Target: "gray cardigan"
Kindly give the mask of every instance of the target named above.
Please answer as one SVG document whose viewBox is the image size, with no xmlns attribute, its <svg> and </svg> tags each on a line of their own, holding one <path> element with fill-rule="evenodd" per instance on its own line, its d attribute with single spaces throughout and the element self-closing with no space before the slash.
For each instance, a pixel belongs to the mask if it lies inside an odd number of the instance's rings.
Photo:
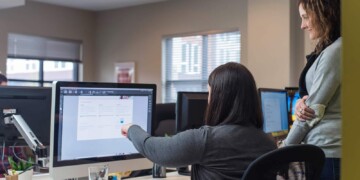
<svg viewBox="0 0 360 180">
<path fill-rule="evenodd" d="M 197 129 L 193 129 L 182 132 L 170 137 L 152 137 L 138 126 L 133 124 L 128 131 L 128 137 L 133 143 L 137 150 L 143 155 L 152 161 L 163 166 L 170 167 L 179 167 L 188 165 L 192 165 L 191 178 L 194 179 L 240 179 L 248 165 L 255 159 L 261 155 L 276 148 L 275 144 L 262 130 L 251 127 L 245 127 L 237 125 L 225 125 L 212 127 L 206 126 Z"/>
<path fill-rule="evenodd" d="M 341 37 L 321 52 L 316 60 L 309 70 L 306 75 L 306 86 L 309 96 L 305 103 L 311 108 L 315 110 L 316 118 L 310 121 L 304 122 L 297 120 L 294 123 L 285 141 L 285 145 L 297 144 L 302 142 L 319 146 L 324 151 L 327 158 L 340 158 L 341 154 L 341 118 L 342 120 L 341 111 L 341 52 L 342 40 Z"/>
</svg>

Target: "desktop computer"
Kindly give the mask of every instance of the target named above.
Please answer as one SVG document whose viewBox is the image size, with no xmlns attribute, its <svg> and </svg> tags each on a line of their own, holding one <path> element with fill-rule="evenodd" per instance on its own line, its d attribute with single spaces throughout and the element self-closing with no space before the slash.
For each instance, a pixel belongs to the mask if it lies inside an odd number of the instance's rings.
<svg viewBox="0 0 360 180">
<path fill-rule="evenodd" d="M 299 88 L 297 87 L 285 87 L 285 89 L 287 92 L 288 101 L 287 102 L 288 107 L 289 121 L 289 125 L 290 129 L 293 123 L 296 119 L 296 114 L 295 116 L 296 108 L 296 103 L 300 98 Z"/>
<path fill-rule="evenodd" d="M 258 88 L 261 104 L 261 106 L 264 124 L 263 128 L 264 132 L 272 135 L 276 141 L 281 140 L 285 138 L 289 130 L 288 118 L 287 101 L 287 92 L 282 89 L 278 89 Z"/>
<path fill-rule="evenodd" d="M 51 117 L 50 113 L 51 109 L 51 88 L 39 87 L 4 86 L 0 86 L 0 142 L 1 140 L 0 150 L 2 155 L 0 161 L 0 178 L 10 166 L 7 158 L 12 156 L 15 162 L 26 160 L 30 158 L 38 160 L 36 155 L 42 155 L 41 158 L 48 156 L 48 149 L 46 148 L 50 143 L 50 121 Z M 36 171 L 48 172 L 46 157 L 44 159 L 44 163 L 36 167 Z M 35 149 L 41 145 L 43 151 L 39 154 Z M 36 143 L 36 147 L 34 147 L 32 143 Z M 31 135 L 31 139 L 26 135 Z M 36 137 L 37 137 L 36 141 L 32 141 Z M 28 134 L 30 130 L 32 134 Z"/>
<path fill-rule="evenodd" d="M 129 84 L 107 83 L 77 82 L 54 82 L 52 96 L 51 143 L 51 153 L 50 151 L 51 162 L 50 175 L 55 179 L 64 179 L 88 176 L 88 167 L 98 165 L 107 165 L 109 168 L 109 172 L 121 172 L 131 170 L 150 169 L 153 164 L 141 155 L 138 152 L 129 140 L 121 135 L 121 126 L 128 123 L 137 124 L 150 133 L 151 127 L 151 122 L 154 118 L 154 112 L 156 97 L 156 85 L 150 84 Z"/>
<path fill-rule="evenodd" d="M 176 109 L 176 133 L 181 132 L 186 130 L 191 129 L 199 128 L 204 125 L 204 120 L 207 106 L 208 102 L 208 92 L 178 92 L 177 98 Z M 178 170 L 179 174 L 186 175 L 190 175 L 190 171 L 189 171 L 188 167 L 179 167 Z"/>
</svg>

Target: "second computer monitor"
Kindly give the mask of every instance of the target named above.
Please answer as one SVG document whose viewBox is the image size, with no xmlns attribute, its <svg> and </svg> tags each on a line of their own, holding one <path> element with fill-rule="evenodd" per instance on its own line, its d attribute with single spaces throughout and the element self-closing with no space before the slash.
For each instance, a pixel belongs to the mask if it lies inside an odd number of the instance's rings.
<svg viewBox="0 0 360 180">
<path fill-rule="evenodd" d="M 299 98 L 300 100 L 299 88 L 297 87 L 285 87 L 286 92 L 287 90 L 288 100 L 288 104 L 289 122 L 290 127 L 292 124 L 296 119 L 295 110 L 296 112 L 296 103 Z"/>
<path fill-rule="evenodd" d="M 270 133 L 274 136 L 281 136 L 287 133 L 289 128 L 288 122 L 287 99 L 287 93 L 285 90 L 279 89 L 272 89 L 260 88 L 259 93 L 261 101 L 261 105 L 263 116 L 264 122 L 264 126 L 263 128 L 266 133 Z"/>
<path fill-rule="evenodd" d="M 28 87 L 6 86 L 0 86 L 0 140 L 4 138 L 4 142 L 8 145 L 27 145 L 24 140 L 24 139 L 16 128 L 14 124 L 5 124 L 4 119 L 7 113 L 21 115 L 24 120 L 33 132 L 42 143 L 47 146 L 50 144 L 50 122 L 51 114 L 50 116 L 51 108 L 51 88 L 39 87 Z"/>
<path fill-rule="evenodd" d="M 208 92 L 178 92 L 176 107 L 176 131 L 179 132 L 184 131 L 188 129 L 192 129 L 201 127 L 204 123 L 205 114 L 208 102 Z"/>
</svg>

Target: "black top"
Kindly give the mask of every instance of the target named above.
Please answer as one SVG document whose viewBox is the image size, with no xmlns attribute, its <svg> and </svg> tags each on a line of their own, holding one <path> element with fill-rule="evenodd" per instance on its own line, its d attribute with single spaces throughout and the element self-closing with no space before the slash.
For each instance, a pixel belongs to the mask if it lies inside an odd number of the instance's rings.
<svg viewBox="0 0 360 180">
<path fill-rule="evenodd" d="M 314 52 L 312 52 L 312 53 L 306 56 L 307 61 L 306 65 L 303 70 L 300 76 L 299 81 L 299 93 L 301 98 L 306 95 L 308 95 L 308 92 L 306 88 L 306 75 L 309 69 L 315 61 L 317 58 L 319 54 L 317 54 Z"/>
<path fill-rule="evenodd" d="M 276 148 L 274 142 L 261 130 L 251 127 L 245 127 L 237 125 L 225 125 L 212 127 L 204 126 L 198 129 L 188 130 L 177 134 L 171 137 L 152 137 L 138 126 L 135 125 L 130 127 L 127 135 L 139 152 L 152 161 L 163 166 L 170 167 L 179 167 L 188 165 L 192 165 L 191 179 L 240 179 L 249 164 L 259 156 Z"/>
</svg>

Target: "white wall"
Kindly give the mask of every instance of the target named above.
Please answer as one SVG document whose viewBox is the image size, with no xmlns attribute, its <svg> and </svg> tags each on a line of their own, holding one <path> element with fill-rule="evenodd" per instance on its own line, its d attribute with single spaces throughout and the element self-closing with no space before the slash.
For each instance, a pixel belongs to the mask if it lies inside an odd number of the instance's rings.
<svg viewBox="0 0 360 180">
<path fill-rule="evenodd" d="M 136 61 L 136 82 L 143 83 L 156 83 L 158 87 L 157 102 L 160 102 L 161 96 L 161 42 L 164 35 L 213 30 L 219 30 L 233 28 L 239 28 L 242 36 L 242 55 L 241 59 L 246 61 L 247 57 L 247 52 L 246 48 L 247 40 L 247 0 L 183 0 L 179 1 L 171 1 L 109 11 L 99 13 L 97 20 L 97 48 L 96 65 L 97 69 L 96 74 L 97 80 L 102 81 L 114 81 L 114 62 Z"/>
<path fill-rule="evenodd" d="M 98 13 L 97 24 L 97 66 L 96 76 L 98 81 L 114 81 L 114 62 L 136 61 L 136 81 L 142 83 L 156 83 L 158 87 L 158 103 L 161 96 L 161 39 L 165 35 L 234 28 L 238 28 L 241 33 L 241 62 L 247 66 L 253 73 L 259 87 L 280 88 L 287 86 L 296 86 L 298 77 L 303 64 L 303 41 L 295 41 L 299 37 L 303 37 L 301 30 L 291 34 L 294 24 L 298 23 L 298 15 L 296 3 L 286 0 L 195 0 L 181 0 L 120 9 Z"/>
<path fill-rule="evenodd" d="M 83 42 L 83 50 L 84 80 L 93 80 L 94 78 L 93 74 L 94 68 L 93 68 L 95 52 L 94 46 L 95 44 L 95 18 L 96 14 L 93 12 L 74 9 L 62 7 L 43 4 L 30 1 L 27 1 L 25 6 L 23 6 L 7 9 L 0 9 L 0 71 L 6 74 L 7 43 L 7 39 L 8 33 L 17 33 L 52 37 L 68 39 L 79 40 Z"/>
<path fill-rule="evenodd" d="M 253 73 L 257 82 L 258 87 L 279 88 L 283 88 L 289 84 L 290 84 L 290 1 L 284 0 L 249 0 L 248 7 L 249 16 L 248 17 L 248 43 L 249 41 L 248 48 L 248 64 L 250 69 Z"/>
<path fill-rule="evenodd" d="M 253 72 L 259 87 L 282 88 L 286 86 L 297 86 L 297 80 L 304 63 L 304 55 L 307 49 L 311 49 L 310 45 L 304 47 L 304 43 L 308 44 L 307 39 L 299 28 L 297 7 L 295 1 L 280 0 L 182 0 L 180 1 L 170 1 L 101 12 L 96 13 L 92 12 L 32 2 L 27 2 L 26 6 L 8 9 L 0 10 L 0 71 L 5 71 L 6 67 L 7 45 L 7 34 L 11 32 L 80 40 L 84 43 L 83 61 L 84 65 L 84 81 L 93 81 L 114 82 L 114 63 L 132 61 L 136 62 L 136 82 L 143 83 L 156 83 L 158 87 L 158 103 L 161 98 L 161 65 L 162 51 L 161 42 L 163 37 L 167 35 L 238 28 L 241 33 L 241 62 Z"/>
</svg>

